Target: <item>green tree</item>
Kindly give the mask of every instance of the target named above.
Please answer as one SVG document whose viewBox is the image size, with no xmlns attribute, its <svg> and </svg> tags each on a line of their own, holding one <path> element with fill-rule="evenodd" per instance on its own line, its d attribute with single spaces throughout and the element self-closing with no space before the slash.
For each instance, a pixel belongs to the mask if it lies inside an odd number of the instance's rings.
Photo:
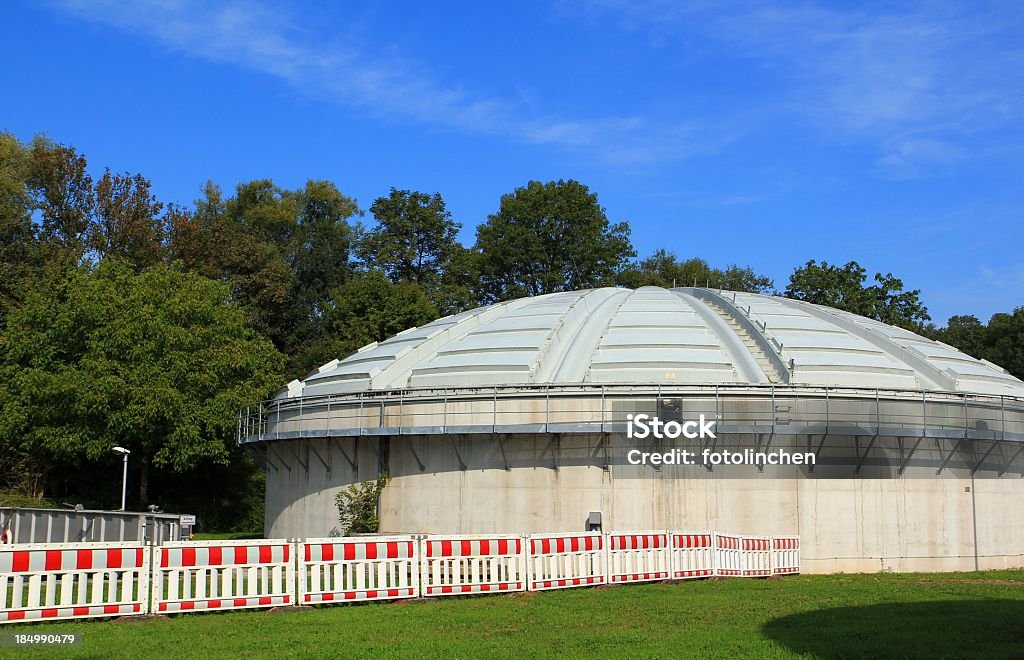
<svg viewBox="0 0 1024 660">
<path fill-rule="evenodd" d="M 392 283 L 383 271 L 356 272 L 344 285 L 334 290 L 326 301 L 321 336 L 297 356 L 297 366 L 292 372 L 303 374 L 335 358 L 341 359 L 367 344 L 382 341 L 408 328 L 425 324 L 437 318 L 439 312 L 418 284 L 404 282 Z"/>
<path fill-rule="evenodd" d="M 986 350 L 986 342 L 987 328 L 978 318 L 972 315 L 957 315 L 951 317 L 944 328 L 929 328 L 927 334 L 930 337 L 954 347 L 976 358 L 984 357 Z"/>
<path fill-rule="evenodd" d="M 140 174 L 112 174 L 109 168 L 95 185 L 95 221 L 91 223 L 91 232 L 88 238 L 91 246 L 99 258 L 122 258 L 138 271 L 163 261 L 165 231 L 164 220 L 160 215 L 164 205 L 151 193 L 151 182 Z"/>
<path fill-rule="evenodd" d="M 47 258 L 57 258 L 77 263 L 86 256 L 88 238 L 92 230 L 95 195 L 92 178 L 88 173 L 86 159 L 73 148 L 57 144 L 43 137 L 37 137 L 32 141 L 28 181 L 28 189 L 41 218 L 39 235 L 44 244 Z"/>
<path fill-rule="evenodd" d="M 1019 379 L 1024 379 L 1024 307 L 1018 307 L 1011 313 L 996 313 L 989 321 L 985 335 L 985 342 L 984 357 L 994 363 L 1002 367 Z"/>
<path fill-rule="evenodd" d="M 480 268 L 484 299 L 491 301 L 599 286 L 610 282 L 623 264 L 635 254 L 629 240 L 630 230 L 626 221 L 611 225 L 595 194 L 578 181 L 560 181 L 544 183 L 533 181 L 501 198 L 499 210 L 477 229 L 476 249 L 480 254 Z"/>
<path fill-rule="evenodd" d="M 225 198 L 219 188 L 211 183 L 207 184 L 192 213 L 175 212 L 169 223 L 171 257 L 188 269 L 229 284 L 233 298 L 245 309 L 257 331 L 271 339 L 282 352 L 294 357 L 319 334 L 329 292 L 344 282 L 351 272 L 350 257 L 354 231 L 348 220 L 361 214 L 355 201 L 341 194 L 332 182 L 310 180 L 301 190 L 282 190 L 269 180 L 257 180 L 239 185 L 233 197 Z"/>
<path fill-rule="evenodd" d="M 920 290 L 904 291 L 902 281 L 891 274 L 882 275 L 878 272 L 875 276 L 876 284 L 865 286 L 866 270 L 854 261 L 840 267 L 831 265 L 826 262 L 817 263 L 812 259 L 802 267 L 795 270 L 785 291 L 785 296 L 843 310 L 916 331 L 922 330 L 924 323 L 930 318 L 926 307 L 920 302 Z"/>
<path fill-rule="evenodd" d="M 227 286 L 162 264 L 136 275 L 124 263 L 103 263 L 95 271 L 81 266 L 40 285 L 10 317 L 3 345 L 2 375 L 5 389 L 0 417 L 0 442 L 6 451 L 33 456 L 50 468 L 60 462 L 84 467 L 110 460 L 110 448 L 116 444 L 132 450 L 131 466 L 138 470 L 140 506 L 149 504 L 149 473 L 154 468 L 184 473 L 204 463 L 226 463 L 233 445 L 238 406 L 267 396 L 281 381 L 282 356 L 247 325 L 244 313 L 229 301 Z"/>
<path fill-rule="evenodd" d="M 460 225 L 452 219 L 440 194 L 429 194 L 392 188 L 389 196 L 376 199 L 369 209 L 379 225 L 365 235 L 360 246 L 360 256 L 369 268 L 383 270 L 393 282 L 409 282 L 423 285 L 440 279 L 458 245 L 457 236 Z"/>
<path fill-rule="evenodd" d="M 774 286 L 770 278 L 756 274 L 751 268 L 731 265 L 724 270 L 711 267 L 704 259 L 694 258 L 679 262 L 675 254 L 664 249 L 658 249 L 648 257 L 622 270 L 616 277 L 616 283 L 631 288 L 643 286 L 677 287 L 694 286 L 763 293 L 770 291 Z"/>
<path fill-rule="evenodd" d="M 27 186 L 31 161 L 31 151 L 9 133 L 0 133 L 0 333 L 2 331 L 7 313 L 19 303 L 42 264 L 41 257 L 32 222 L 33 201 Z"/>
</svg>

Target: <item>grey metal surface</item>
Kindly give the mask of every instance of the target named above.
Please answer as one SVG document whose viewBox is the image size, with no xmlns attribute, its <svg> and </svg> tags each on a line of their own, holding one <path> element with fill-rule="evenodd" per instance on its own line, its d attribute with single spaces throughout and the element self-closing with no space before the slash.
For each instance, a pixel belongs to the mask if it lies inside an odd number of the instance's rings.
<svg viewBox="0 0 1024 660">
<path fill-rule="evenodd" d="M 0 532 L 8 532 L 12 543 L 19 544 L 98 542 L 148 542 L 159 545 L 165 542 L 182 540 L 182 531 L 177 514 L 160 514 L 93 510 L 45 509 L 14 507 L 0 507 Z"/>
</svg>

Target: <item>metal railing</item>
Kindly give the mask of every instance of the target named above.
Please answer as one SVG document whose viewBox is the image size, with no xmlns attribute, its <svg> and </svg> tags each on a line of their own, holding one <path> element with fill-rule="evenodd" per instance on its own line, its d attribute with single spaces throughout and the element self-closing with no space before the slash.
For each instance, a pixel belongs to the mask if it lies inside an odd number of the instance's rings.
<svg viewBox="0 0 1024 660">
<path fill-rule="evenodd" d="M 439 433 L 549 432 L 619 432 L 624 430 L 627 412 L 656 412 L 658 399 L 672 398 L 680 400 L 680 414 L 688 418 L 702 414 L 718 420 L 717 427 L 724 432 L 797 434 L 850 433 L 1024 441 L 1024 398 L 926 390 L 778 385 L 709 385 L 681 386 L 637 384 L 556 384 L 487 387 L 421 388 L 298 397 L 266 401 L 241 409 L 238 420 L 239 444 L 288 438 Z"/>
</svg>

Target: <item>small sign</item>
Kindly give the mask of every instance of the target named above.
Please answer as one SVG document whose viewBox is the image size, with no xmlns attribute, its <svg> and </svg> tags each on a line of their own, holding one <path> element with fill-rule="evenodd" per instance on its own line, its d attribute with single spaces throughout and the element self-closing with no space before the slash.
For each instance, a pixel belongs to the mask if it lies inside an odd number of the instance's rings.
<svg viewBox="0 0 1024 660">
<path fill-rule="evenodd" d="M 179 521 L 181 525 L 186 526 L 194 526 L 196 523 L 196 516 L 191 514 L 185 514 L 180 516 Z"/>
</svg>

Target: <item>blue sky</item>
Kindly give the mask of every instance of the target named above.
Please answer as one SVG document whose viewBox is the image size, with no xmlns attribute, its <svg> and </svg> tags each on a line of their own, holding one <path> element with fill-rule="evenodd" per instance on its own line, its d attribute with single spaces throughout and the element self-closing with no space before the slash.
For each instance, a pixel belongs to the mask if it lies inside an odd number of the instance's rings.
<svg viewBox="0 0 1024 660">
<path fill-rule="evenodd" d="M 81 149 L 94 167 L 143 172 L 164 201 L 191 202 L 207 178 L 229 189 L 242 180 L 266 177 L 291 188 L 310 178 L 329 178 L 366 208 L 392 186 L 442 194 L 471 244 L 474 227 L 496 209 L 500 195 L 533 179 L 576 178 L 597 192 L 612 221 L 629 220 L 641 256 L 663 246 L 683 257 L 701 256 L 715 265 L 748 264 L 783 288 L 793 268 L 811 258 L 893 272 L 921 293 L 937 323 L 958 312 L 987 316 L 1024 304 L 1024 119 L 1024 4 L 1017 2 L 835 3 L 625 0 L 488 3 L 365 2 L 361 3 L 54 0 L 40 3 L 16 2 L 4 8 L 1 128 L 27 139 L 38 131 Z"/>
</svg>

